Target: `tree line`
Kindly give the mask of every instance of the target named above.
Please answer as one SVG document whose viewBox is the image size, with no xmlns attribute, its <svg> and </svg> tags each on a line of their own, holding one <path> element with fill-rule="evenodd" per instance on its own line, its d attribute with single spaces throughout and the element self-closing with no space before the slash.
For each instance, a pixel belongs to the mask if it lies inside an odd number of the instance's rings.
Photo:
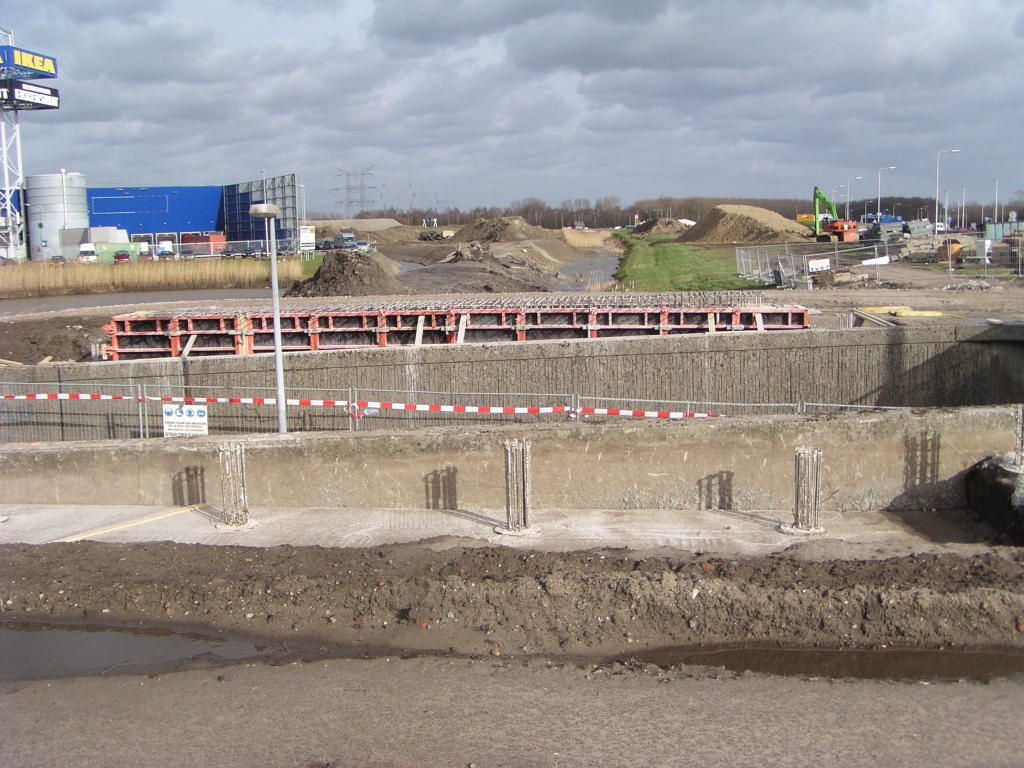
<svg viewBox="0 0 1024 768">
<path fill-rule="evenodd" d="M 422 226 L 424 221 L 437 220 L 439 226 L 459 226 L 476 220 L 506 216 L 519 216 L 532 225 L 549 229 L 570 227 L 602 229 L 633 226 L 635 222 L 659 218 L 687 219 L 697 222 L 717 205 L 749 205 L 773 211 L 789 219 L 795 219 L 798 213 L 810 213 L 814 210 L 810 198 L 671 197 L 644 198 L 624 207 L 618 197 L 608 196 L 592 201 L 586 198 L 566 199 L 555 206 L 533 196 L 513 201 L 506 206 L 459 208 L 415 207 L 407 209 L 388 207 L 362 211 L 355 218 L 391 218 L 409 226 Z M 911 220 L 921 218 L 934 219 L 934 198 L 885 196 L 881 202 L 881 212 Z M 961 217 L 969 227 L 993 216 L 992 205 L 970 202 L 961 214 L 955 200 L 949 203 L 949 216 L 955 224 Z M 868 214 L 874 214 L 879 207 L 877 197 L 850 201 L 850 219 L 858 220 Z M 1011 210 L 1024 220 L 1024 190 L 1017 190 L 1010 200 L 1001 205 L 1000 220 L 1006 221 Z M 313 222 L 349 218 L 325 211 L 310 211 L 306 216 Z M 834 201 L 841 217 L 846 213 L 846 201 Z M 940 207 L 940 220 L 945 211 Z"/>
</svg>

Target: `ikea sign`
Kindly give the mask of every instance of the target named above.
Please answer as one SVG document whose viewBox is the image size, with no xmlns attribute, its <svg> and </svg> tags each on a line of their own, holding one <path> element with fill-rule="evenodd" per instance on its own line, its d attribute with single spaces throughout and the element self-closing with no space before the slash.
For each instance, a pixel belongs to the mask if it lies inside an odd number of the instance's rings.
<svg viewBox="0 0 1024 768">
<path fill-rule="evenodd" d="M 53 57 L 46 56 L 11 46 L 0 46 L 0 75 L 5 79 L 28 79 L 55 78 L 57 74 L 57 63 Z"/>
</svg>

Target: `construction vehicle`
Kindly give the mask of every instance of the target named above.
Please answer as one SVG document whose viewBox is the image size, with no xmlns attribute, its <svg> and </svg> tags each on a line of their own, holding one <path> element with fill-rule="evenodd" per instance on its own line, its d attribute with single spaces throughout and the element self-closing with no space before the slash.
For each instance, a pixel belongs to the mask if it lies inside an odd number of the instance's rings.
<svg viewBox="0 0 1024 768">
<path fill-rule="evenodd" d="M 853 242 L 858 241 L 857 222 L 841 219 L 838 215 L 838 211 L 833 202 L 829 200 L 819 188 L 815 186 L 813 199 L 814 215 L 813 228 L 817 242 Z M 832 220 L 822 224 L 821 206 L 825 207 L 827 212 L 831 214 Z"/>
</svg>

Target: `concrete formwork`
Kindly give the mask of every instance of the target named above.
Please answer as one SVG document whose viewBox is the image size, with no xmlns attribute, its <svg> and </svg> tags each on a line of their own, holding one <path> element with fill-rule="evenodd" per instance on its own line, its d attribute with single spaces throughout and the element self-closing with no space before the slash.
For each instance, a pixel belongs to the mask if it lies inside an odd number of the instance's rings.
<svg viewBox="0 0 1024 768">
<path fill-rule="evenodd" d="M 439 476 L 444 480 L 444 509 L 504 509 L 504 440 L 527 437 L 533 446 L 532 506 L 541 509 L 674 509 L 785 510 L 793 507 L 793 451 L 800 444 L 823 449 L 822 508 L 836 510 L 951 508 L 963 505 L 962 475 L 969 466 L 986 456 L 1013 449 L 1016 425 L 1010 408 L 971 408 L 918 413 L 892 412 L 821 418 L 781 417 L 680 423 L 582 424 L 385 433 L 253 436 L 245 439 L 249 503 L 255 507 L 293 507 L 438 509 L 438 497 L 433 486 Z M 0 448 L 0 479 L 6 503 L 168 505 L 181 498 L 180 484 L 190 467 L 200 467 L 208 485 L 208 503 L 219 505 L 217 440 L 211 437 L 106 443 L 72 443 Z"/>
</svg>

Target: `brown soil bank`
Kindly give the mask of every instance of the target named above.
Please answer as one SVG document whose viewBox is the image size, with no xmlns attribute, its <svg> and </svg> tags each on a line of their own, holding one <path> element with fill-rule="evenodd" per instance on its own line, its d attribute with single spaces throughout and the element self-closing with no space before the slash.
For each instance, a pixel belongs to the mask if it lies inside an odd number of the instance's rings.
<svg viewBox="0 0 1024 768">
<path fill-rule="evenodd" d="M 55 362 L 71 361 L 76 362 L 91 360 L 92 343 L 109 341 L 102 327 L 109 320 L 109 313 L 105 316 L 67 316 L 49 317 L 41 319 L 30 316 L 7 320 L 0 320 L 0 359 L 31 365 L 37 364 L 48 356 Z"/>
<path fill-rule="evenodd" d="M 406 294 L 410 291 L 394 278 L 395 270 L 390 268 L 393 262 L 377 255 L 342 251 L 330 251 L 325 256 L 322 264 L 312 277 L 297 283 L 284 295 L 292 297 L 355 296 L 373 296 Z"/>
<path fill-rule="evenodd" d="M 714 207 L 707 216 L 679 237 L 675 242 L 686 243 L 721 244 L 728 243 L 755 245 L 805 241 L 811 236 L 808 228 L 771 211 L 753 206 L 737 205 L 722 205 Z"/>
<path fill-rule="evenodd" d="M 475 222 L 460 229 L 452 239 L 456 242 L 469 242 L 473 241 L 494 242 L 514 242 L 528 240 L 540 240 L 557 238 L 559 234 L 528 224 L 522 217 L 514 216 L 489 219 L 479 219 Z"/>
<path fill-rule="evenodd" d="M 603 657 L 663 646 L 757 641 L 806 646 L 939 646 L 1024 648 L 1024 551 L 1007 548 L 976 556 L 922 555 L 876 561 L 811 561 L 788 555 L 740 559 L 630 557 L 618 550 L 552 554 L 493 548 L 436 550 L 420 544 L 358 549 L 213 547 L 164 543 L 125 545 L 81 543 L 0 547 L 2 620 L 172 623 L 339 644 L 367 654 L 392 654 L 399 650 L 520 657 L 532 654 Z"/>
</svg>

